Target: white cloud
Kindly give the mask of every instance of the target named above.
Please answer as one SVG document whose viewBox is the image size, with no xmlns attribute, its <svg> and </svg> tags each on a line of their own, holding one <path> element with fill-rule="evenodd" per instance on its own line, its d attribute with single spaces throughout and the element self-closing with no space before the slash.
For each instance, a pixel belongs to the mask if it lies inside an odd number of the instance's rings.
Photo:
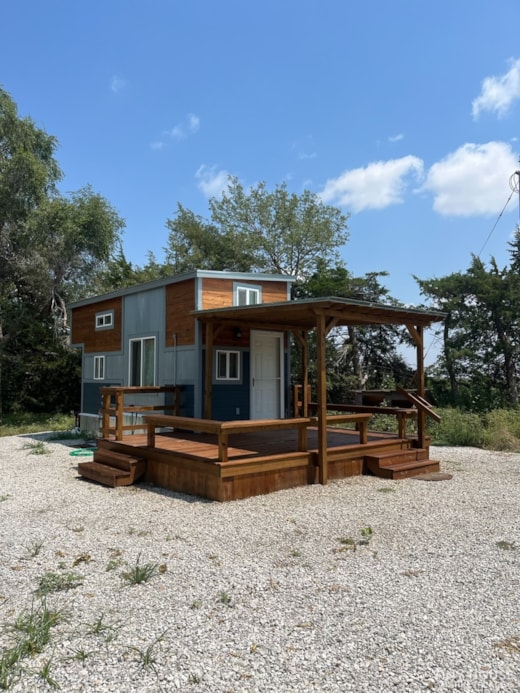
<svg viewBox="0 0 520 693">
<path fill-rule="evenodd" d="M 182 122 L 179 123 L 169 130 L 164 132 L 161 140 L 157 140 L 151 143 L 150 148 L 158 150 L 164 148 L 172 141 L 180 141 L 185 139 L 192 135 L 196 134 L 200 128 L 200 119 L 196 114 L 189 113 Z"/>
<path fill-rule="evenodd" d="M 477 120 L 481 112 L 486 111 L 494 112 L 500 117 L 506 116 L 514 101 L 520 99 L 520 59 L 510 59 L 510 70 L 503 75 L 499 76 L 486 77 L 483 81 L 480 95 L 472 101 L 472 114 L 474 119 Z"/>
<path fill-rule="evenodd" d="M 315 150 L 316 146 L 314 140 L 312 136 L 308 135 L 301 140 L 296 141 L 293 143 L 292 148 L 296 155 L 299 160 L 303 160 L 314 159 L 317 155 Z"/>
<path fill-rule="evenodd" d="M 400 133 L 392 136 L 390 136 L 388 137 L 388 141 L 392 143 L 396 142 L 401 141 L 404 139 L 404 134 Z"/>
<path fill-rule="evenodd" d="M 197 180 L 197 186 L 206 197 L 213 197 L 221 195 L 228 187 L 228 180 L 229 174 L 225 169 L 217 170 L 216 166 L 209 166 L 203 163 L 196 172 L 195 177 Z"/>
<path fill-rule="evenodd" d="M 382 209 L 391 205 L 402 203 L 410 177 L 422 180 L 423 170 L 423 161 L 417 157 L 409 155 L 399 159 L 369 163 L 366 167 L 344 171 L 338 178 L 328 180 L 320 195 L 324 202 L 344 206 L 354 213 L 369 209 Z"/>
<path fill-rule="evenodd" d="M 186 138 L 190 135 L 195 134 L 200 128 L 200 118 L 194 114 L 189 113 L 182 122 L 176 125 L 169 131 L 165 134 L 176 140 L 181 140 Z"/>
<path fill-rule="evenodd" d="M 502 142 L 491 142 L 480 145 L 469 143 L 465 144 L 430 168 L 422 188 L 433 193 L 434 197 L 433 209 L 443 216 L 469 216 L 498 214 L 503 207 L 510 193 L 509 178 L 518 167 L 516 157 L 509 144 Z"/>
<path fill-rule="evenodd" d="M 117 75 L 114 75 L 111 80 L 110 87 L 111 91 L 115 94 L 120 92 L 128 86 L 128 81 Z"/>
</svg>

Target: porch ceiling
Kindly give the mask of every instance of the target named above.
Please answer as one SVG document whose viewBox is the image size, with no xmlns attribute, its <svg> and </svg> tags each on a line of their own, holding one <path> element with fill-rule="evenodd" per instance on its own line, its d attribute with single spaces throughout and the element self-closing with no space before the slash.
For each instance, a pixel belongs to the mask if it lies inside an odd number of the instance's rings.
<svg viewBox="0 0 520 693">
<path fill-rule="evenodd" d="M 350 299 L 334 297 L 318 298 L 272 303 L 194 311 L 193 315 L 203 322 L 212 322 L 216 324 L 229 324 L 283 331 L 294 330 L 310 330 L 316 327 L 318 316 L 323 315 L 336 326 L 374 324 L 409 325 L 427 327 L 432 323 L 444 320 L 446 314 L 436 311 L 428 311 L 392 306 Z"/>
</svg>

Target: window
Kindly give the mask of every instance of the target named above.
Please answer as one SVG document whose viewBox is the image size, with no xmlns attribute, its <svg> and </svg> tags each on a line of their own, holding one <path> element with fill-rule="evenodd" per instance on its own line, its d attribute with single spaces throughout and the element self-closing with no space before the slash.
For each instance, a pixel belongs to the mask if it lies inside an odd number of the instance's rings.
<svg viewBox="0 0 520 693">
<path fill-rule="evenodd" d="M 95 317 L 95 325 L 96 329 L 105 329 L 113 327 L 113 315 L 114 315 L 113 311 L 108 311 L 110 312 L 97 313 Z"/>
<path fill-rule="evenodd" d="M 134 339 L 130 340 L 130 386 L 155 386 L 155 337 L 147 337 L 149 338 Z"/>
<path fill-rule="evenodd" d="M 104 380 L 105 374 L 105 356 L 94 356 L 94 380 Z"/>
<path fill-rule="evenodd" d="M 216 379 L 221 380 L 236 381 L 240 380 L 240 351 L 217 350 L 216 355 Z"/>
<path fill-rule="evenodd" d="M 234 305 L 238 306 L 253 305 L 261 303 L 261 288 L 257 286 L 235 284 L 234 289 Z"/>
</svg>

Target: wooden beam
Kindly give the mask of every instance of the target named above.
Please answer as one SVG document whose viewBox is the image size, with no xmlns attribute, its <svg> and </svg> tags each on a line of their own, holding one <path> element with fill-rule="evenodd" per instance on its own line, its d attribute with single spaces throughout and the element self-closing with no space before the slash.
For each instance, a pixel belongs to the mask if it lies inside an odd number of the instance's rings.
<svg viewBox="0 0 520 693">
<path fill-rule="evenodd" d="M 208 419 L 212 419 L 212 393 L 213 371 L 213 354 L 214 332 L 214 325 L 211 321 L 206 324 L 206 343 L 205 366 L 204 404 L 204 418 Z"/>
<path fill-rule="evenodd" d="M 327 434 L 327 407 L 326 372 L 326 323 L 325 312 L 317 314 L 317 381 L 318 421 L 318 450 L 319 472 L 319 482 L 325 486 L 328 481 Z"/>
<path fill-rule="evenodd" d="M 425 399 L 425 385 L 424 362 L 424 328 L 418 325 L 414 331 L 416 334 L 416 338 L 417 362 L 416 380 L 417 392 L 420 398 Z M 418 443 L 420 448 L 424 448 L 426 441 L 426 413 L 423 408 L 419 408 L 418 411 L 417 421 L 418 431 Z"/>
<path fill-rule="evenodd" d="M 410 324 L 407 324 L 406 326 L 416 346 L 421 346 L 422 348 L 422 338 L 418 331 L 416 327 Z"/>
</svg>

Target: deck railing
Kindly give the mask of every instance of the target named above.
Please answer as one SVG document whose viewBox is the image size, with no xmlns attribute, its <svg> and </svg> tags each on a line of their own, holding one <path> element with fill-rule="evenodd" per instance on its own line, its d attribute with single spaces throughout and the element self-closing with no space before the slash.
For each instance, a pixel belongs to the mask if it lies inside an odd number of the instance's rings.
<svg viewBox="0 0 520 693">
<path fill-rule="evenodd" d="M 407 422 L 411 419 L 417 419 L 417 408 L 413 407 L 408 408 L 379 406 L 374 405 L 340 404 L 327 403 L 326 408 L 328 412 L 341 412 L 364 413 L 375 415 L 386 415 L 395 416 L 396 422 L 397 434 L 399 438 L 406 438 L 407 434 Z M 293 386 L 293 400 L 294 416 L 304 415 L 303 389 L 301 385 L 297 384 Z M 307 404 L 308 414 L 318 409 L 318 403 L 311 401 L 311 389 L 308 385 L 307 394 Z M 328 414 L 327 418 L 328 422 L 332 418 Z"/>
<path fill-rule="evenodd" d="M 170 412 L 175 415 L 179 415 L 180 407 L 180 386 L 163 386 L 135 387 L 109 386 L 100 388 L 102 398 L 101 417 L 101 434 L 103 438 L 107 439 L 113 436 L 119 441 L 123 439 L 124 434 L 130 432 L 134 433 L 138 430 L 146 430 L 146 425 L 140 419 L 140 415 L 154 411 Z M 142 398 L 142 395 L 162 396 L 163 402 L 158 404 L 150 405 L 144 405 L 135 401 Z M 132 415 L 132 424 L 125 424 L 125 415 Z"/>
<path fill-rule="evenodd" d="M 182 430 L 215 434 L 218 442 L 218 462 L 227 462 L 229 438 L 231 434 L 293 429 L 297 430 L 297 449 L 301 452 L 307 451 L 307 427 L 317 426 L 317 419 L 313 417 L 300 417 L 288 419 L 249 420 L 220 421 L 187 417 L 160 415 L 146 415 L 144 419 L 148 429 L 148 447 L 155 447 L 156 437 L 156 428 L 172 428 L 178 430 Z M 355 423 L 360 439 L 360 444 L 366 444 L 368 437 L 368 421 L 371 417 L 371 413 L 363 412 L 327 416 L 327 424 L 331 425 L 348 422 Z"/>
</svg>

